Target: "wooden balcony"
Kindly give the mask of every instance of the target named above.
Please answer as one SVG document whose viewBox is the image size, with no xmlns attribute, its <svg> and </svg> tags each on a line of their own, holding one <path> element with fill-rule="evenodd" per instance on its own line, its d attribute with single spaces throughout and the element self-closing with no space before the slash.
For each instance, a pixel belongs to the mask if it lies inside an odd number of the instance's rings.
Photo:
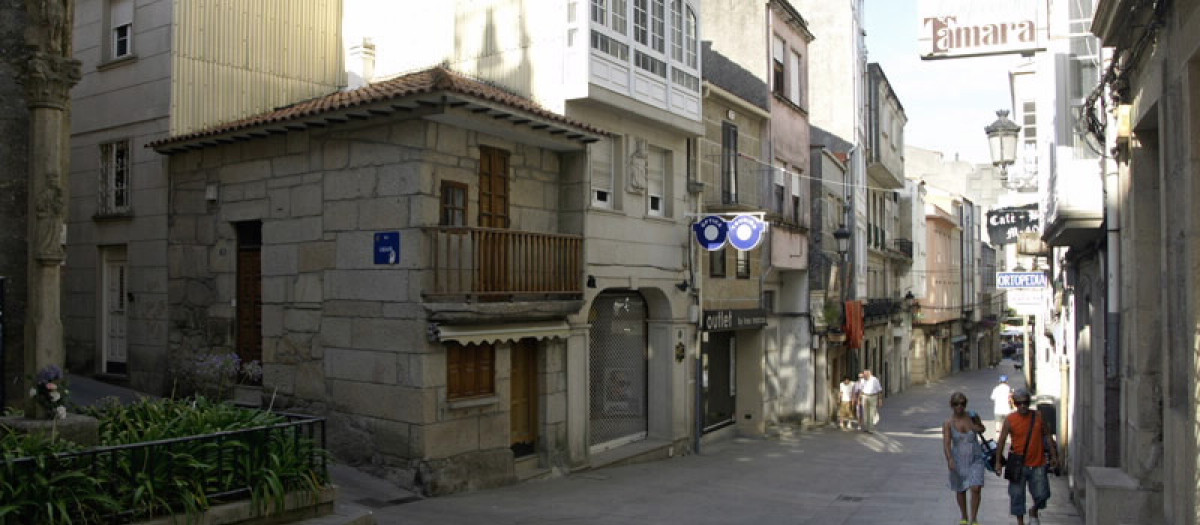
<svg viewBox="0 0 1200 525">
<path fill-rule="evenodd" d="M 427 287 L 423 294 L 429 299 L 439 301 L 461 299 L 467 301 L 536 300 L 570 300 L 582 297 L 583 237 L 575 235 L 552 234 L 491 228 L 453 227 L 433 227 L 426 229 L 432 245 L 432 286 Z"/>
</svg>

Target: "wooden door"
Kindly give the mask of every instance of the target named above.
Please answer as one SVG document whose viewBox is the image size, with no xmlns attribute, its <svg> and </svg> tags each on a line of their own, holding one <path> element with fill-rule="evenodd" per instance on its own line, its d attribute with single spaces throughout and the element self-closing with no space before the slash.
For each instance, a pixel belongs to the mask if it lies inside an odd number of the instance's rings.
<svg viewBox="0 0 1200 525">
<path fill-rule="evenodd" d="M 128 292 L 127 287 L 128 267 L 125 246 L 105 248 L 103 254 L 103 282 L 102 286 L 103 320 L 103 372 L 110 374 L 127 375 L 127 306 Z"/>
<path fill-rule="evenodd" d="M 513 345 L 511 353 L 511 377 L 510 400 L 511 442 L 513 453 L 518 457 L 534 453 L 537 434 L 537 405 L 538 401 L 537 388 L 537 361 L 536 342 L 531 339 L 524 339 Z"/>
<path fill-rule="evenodd" d="M 262 288 L 261 265 L 261 223 L 238 224 L 238 242 L 236 292 L 237 353 L 244 364 L 253 361 L 262 361 L 262 305 L 261 292 Z"/>
<path fill-rule="evenodd" d="M 478 219 L 480 228 L 508 229 L 510 220 L 509 215 L 508 152 L 498 149 L 480 146 L 479 194 L 479 208 Z M 509 237 L 502 232 L 483 231 L 480 235 L 478 251 L 479 271 L 479 281 L 477 290 L 484 293 L 509 291 Z"/>
</svg>

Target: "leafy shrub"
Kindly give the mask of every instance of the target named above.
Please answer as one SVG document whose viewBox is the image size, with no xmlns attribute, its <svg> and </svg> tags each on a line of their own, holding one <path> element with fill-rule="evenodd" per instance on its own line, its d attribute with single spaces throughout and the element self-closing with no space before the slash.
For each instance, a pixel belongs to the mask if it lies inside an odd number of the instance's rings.
<svg viewBox="0 0 1200 525">
<path fill-rule="evenodd" d="M 279 414 L 241 408 L 200 398 L 180 400 L 146 399 L 124 406 L 113 400 L 83 410 L 100 421 L 100 447 L 86 452 L 68 442 L 12 433 L 0 439 L 5 462 L 0 469 L 0 523 L 60 523 L 127 522 L 175 513 L 196 514 L 219 502 L 249 498 L 264 512 L 282 508 L 284 494 L 298 490 L 314 492 L 329 482 L 322 468 L 326 453 L 298 426 L 281 426 L 287 419 Z M 127 446 L 150 442 L 155 446 Z M 207 435 L 208 439 L 188 439 Z"/>
</svg>

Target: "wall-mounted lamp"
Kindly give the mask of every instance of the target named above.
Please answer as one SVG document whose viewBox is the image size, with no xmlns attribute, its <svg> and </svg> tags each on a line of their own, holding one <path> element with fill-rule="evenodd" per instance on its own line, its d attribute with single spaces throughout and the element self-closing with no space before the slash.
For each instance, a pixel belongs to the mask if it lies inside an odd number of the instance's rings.
<svg viewBox="0 0 1200 525">
<path fill-rule="evenodd" d="M 595 276 L 591 275 L 588 275 L 586 279 L 586 284 L 587 288 L 596 288 L 597 285 Z"/>
<path fill-rule="evenodd" d="M 675 287 L 682 292 L 686 292 L 689 288 L 689 282 L 686 280 L 684 280 L 679 283 L 675 284 Z"/>
</svg>

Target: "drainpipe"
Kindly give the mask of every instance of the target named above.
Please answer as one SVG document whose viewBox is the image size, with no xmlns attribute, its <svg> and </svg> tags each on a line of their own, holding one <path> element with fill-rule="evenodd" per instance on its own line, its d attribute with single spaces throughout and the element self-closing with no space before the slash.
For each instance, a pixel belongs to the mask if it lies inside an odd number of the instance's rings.
<svg viewBox="0 0 1200 525">
<path fill-rule="evenodd" d="M 1104 216 L 1106 239 L 1104 266 L 1106 291 L 1104 336 L 1105 352 L 1105 383 L 1104 387 L 1105 417 L 1105 467 L 1119 467 L 1120 416 L 1119 412 L 1120 376 L 1120 310 L 1121 306 L 1120 287 L 1120 222 L 1119 171 L 1113 159 L 1106 153 L 1100 159 L 1103 172 Z M 1116 145 L 1111 133 L 1106 140 L 1106 152 Z M 1110 129 L 1116 129 L 1115 122 L 1110 118 Z"/>
</svg>

